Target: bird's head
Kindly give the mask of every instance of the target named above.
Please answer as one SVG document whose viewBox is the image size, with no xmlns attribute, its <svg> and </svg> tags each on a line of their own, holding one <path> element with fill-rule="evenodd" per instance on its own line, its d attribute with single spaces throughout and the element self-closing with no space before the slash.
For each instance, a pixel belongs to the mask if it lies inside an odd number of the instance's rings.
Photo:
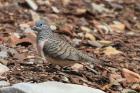
<svg viewBox="0 0 140 93">
<path fill-rule="evenodd" d="M 38 32 L 43 30 L 44 29 L 48 28 L 48 26 L 44 20 L 39 20 L 35 22 L 35 26 L 32 28 L 33 30 Z"/>
</svg>

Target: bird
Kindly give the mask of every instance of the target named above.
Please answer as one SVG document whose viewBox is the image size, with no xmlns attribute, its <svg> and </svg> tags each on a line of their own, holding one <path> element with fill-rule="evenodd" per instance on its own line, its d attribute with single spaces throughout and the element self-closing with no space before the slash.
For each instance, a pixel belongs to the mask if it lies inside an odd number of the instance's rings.
<svg viewBox="0 0 140 93">
<path fill-rule="evenodd" d="M 37 46 L 39 53 L 42 58 L 48 62 L 50 61 L 51 64 L 51 62 L 54 63 L 59 64 L 59 62 L 65 64 L 72 64 L 76 62 L 86 62 L 90 63 L 90 62 L 94 63 L 98 60 L 96 60 L 88 55 L 88 54 L 84 52 L 77 49 L 70 44 L 65 40 L 61 38 L 61 36 L 56 33 L 52 30 L 51 29 L 49 25 L 46 21 L 42 20 L 38 20 L 35 22 L 35 26 L 32 28 L 36 33 L 37 31 Z M 53 62 L 54 61 L 56 62 Z"/>
</svg>

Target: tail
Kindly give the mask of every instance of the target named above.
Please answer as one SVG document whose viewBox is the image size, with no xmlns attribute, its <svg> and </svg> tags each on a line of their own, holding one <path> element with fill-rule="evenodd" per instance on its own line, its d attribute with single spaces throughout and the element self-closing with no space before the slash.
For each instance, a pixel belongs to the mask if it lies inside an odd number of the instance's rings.
<svg viewBox="0 0 140 93">
<path fill-rule="evenodd" d="M 86 62 L 93 63 L 93 64 L 98 66 L 98 65 L 102 63 L 100 60 L 96 59 L 95 59 L 91 57 L 87 54 L 80 51 L 79 50 L 79 54 L 78 54 L 81 60 L 82 60 Z"/>
<path fill-rule="evenodd" d="M 87 55 L 87 54 L 80 51 L 79 50 L 78 54 L 81 60 L 87 61 L 88 62 L 92 62 L 92 63 L 97 61 L 97 60 Z"/>
</svg>

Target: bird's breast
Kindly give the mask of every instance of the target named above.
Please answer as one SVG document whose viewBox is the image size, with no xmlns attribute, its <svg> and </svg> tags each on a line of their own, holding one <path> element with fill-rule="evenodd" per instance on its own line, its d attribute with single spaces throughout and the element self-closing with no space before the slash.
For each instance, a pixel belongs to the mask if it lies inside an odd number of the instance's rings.
<svg viewBox="0 0 140 93">
<path fill-rule="evenodd" d="M 38 46 L 37 46 L 39 51 L 43 51 L 43 49 L 44 45 L 47 40 L 48 39 L 44 40 L 38 41 Z"/>
</svg>

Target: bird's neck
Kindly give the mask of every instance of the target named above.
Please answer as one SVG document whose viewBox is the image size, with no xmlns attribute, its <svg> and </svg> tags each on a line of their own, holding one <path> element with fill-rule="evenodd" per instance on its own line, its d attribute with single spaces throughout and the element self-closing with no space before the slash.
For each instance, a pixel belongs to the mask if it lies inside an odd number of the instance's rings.
<svg viewBox="0 0 140 93">
<path fill-rule="evenodd" d="M 55 37 L 54 36 L 54 35 L 51 29 L 50 28 L 46 28 L 42 30 L 38 33 L 37 37 L 39 41 L 45 40 L 51 38 Z"/>
</svg>

